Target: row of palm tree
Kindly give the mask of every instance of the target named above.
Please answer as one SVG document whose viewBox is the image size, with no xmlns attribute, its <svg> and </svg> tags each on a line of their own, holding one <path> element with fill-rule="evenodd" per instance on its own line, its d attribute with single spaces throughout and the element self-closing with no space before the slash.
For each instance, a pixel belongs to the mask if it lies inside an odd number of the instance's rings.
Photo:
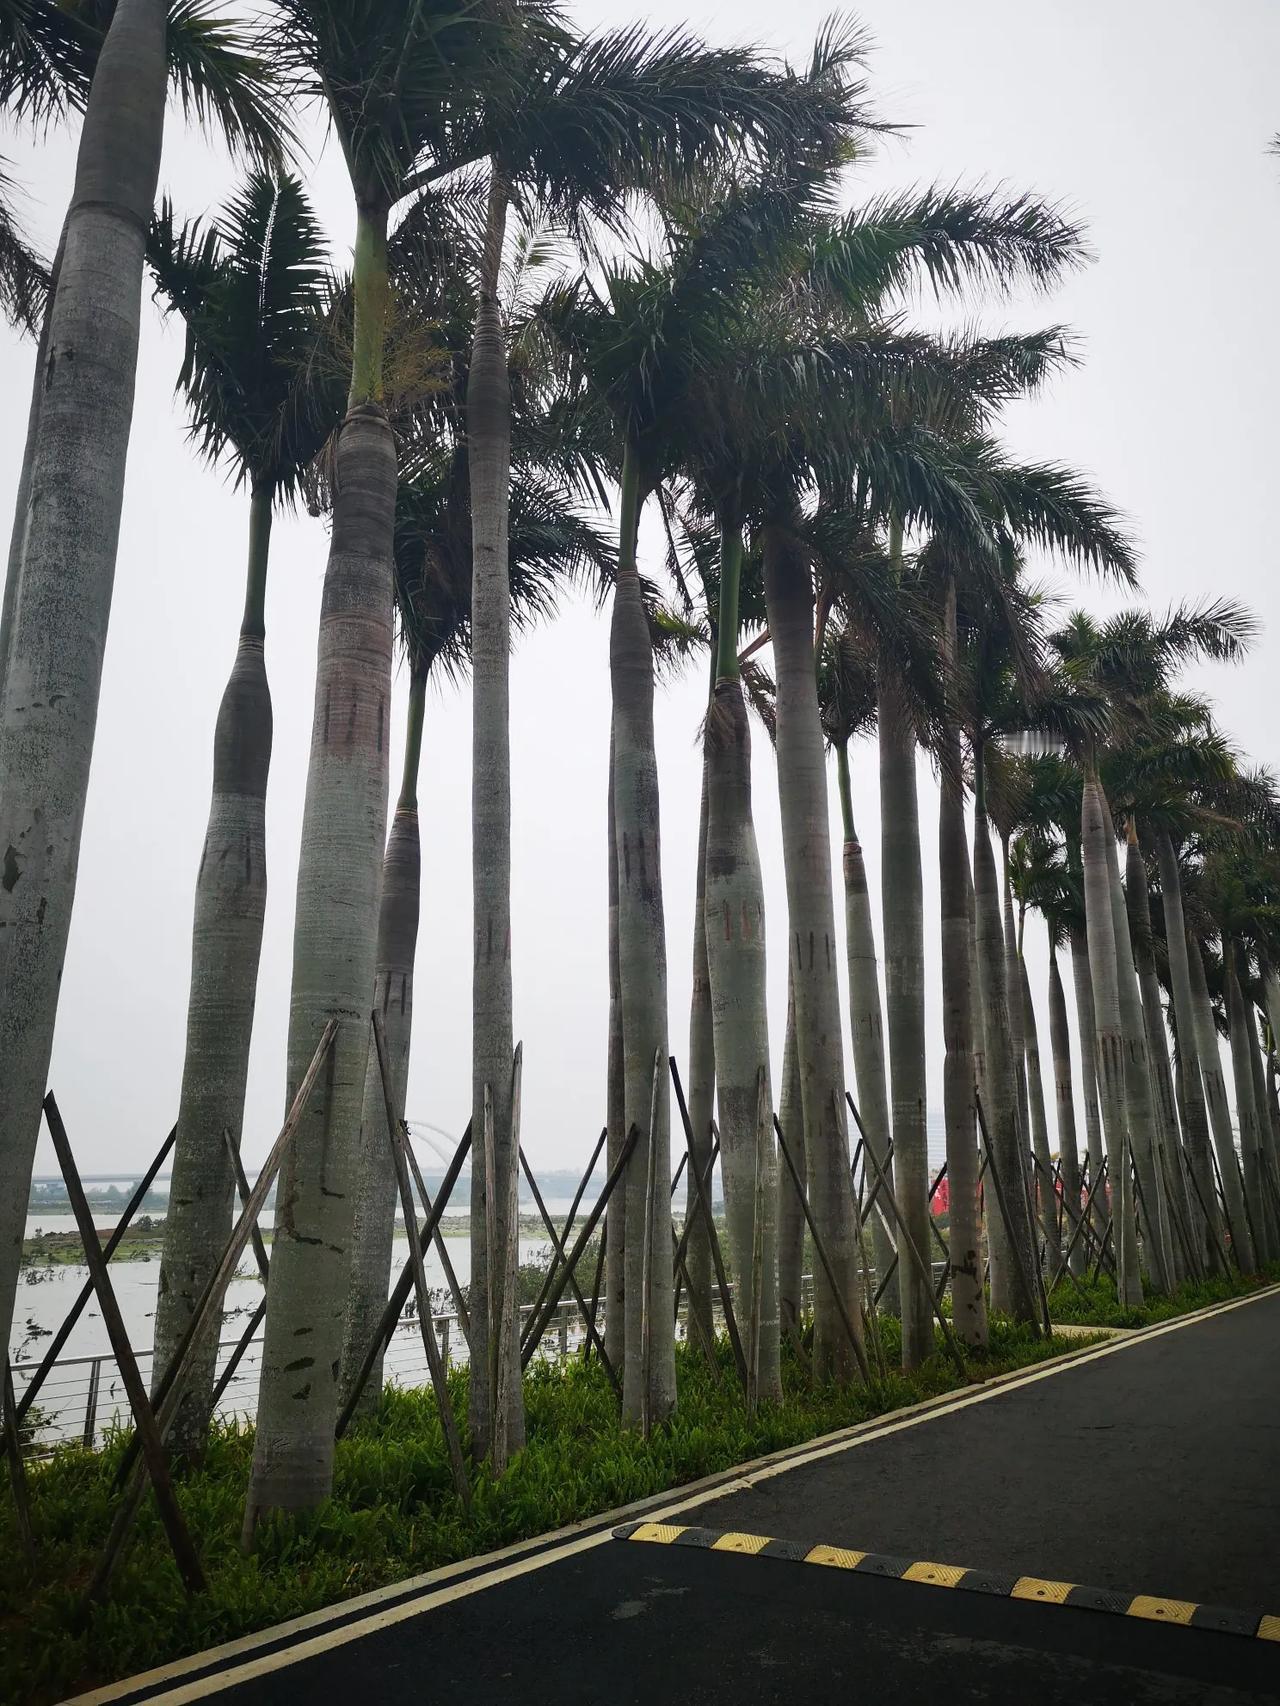
<svg viewBox="0 0 1280 1706">
<path fill-rule="evenodd" d="M 156 1381 L 163 1381 L 217 1263 L 231 1222 L 266 890 L 263 824 L 272 739 L 262 616 L 273 517 L 301 500 L 330 519 L 297 897 L 286 1106 L 331 1023 L 336 1037 L 279 1180 L 247 1533 L 263 1510 L 314 1506 L 331 1486 L 335 1418 L 388 1294 L 397 1193 L 371 1009 L 381 1017 L 393 1104 L 406 1090 L 421 898 L 417 787 L 428 679 L 470 665 L 473 697 L 473 1056 L 469 1430 L 474 1456 L 500 1466 L 525 1438 L 511 1273 L 520 1115 L 512 1004 L 509 658 L 513 626 L 551 614 L 562 588 L 585 583 L 610 602 L 608 1161 L 632 1154 L 607 1220 L 606 1335 L 628 1425 L 654 1426 L 675 1408 L 668 1004 L 654 698 L 662 666 L 707 653 L 688 1101 L 694 1167 L 721 1143 L 729 1267 L 748 1335 L 752 1397 L 780 1397 L 783 1333 L 800 1330 L 805 1219 L 774 1140 L 774 1104 L 824 1251 L 813 1302 L 813 1377 L 847 1383 L 863 1375 L 863 1257 L 893 1282 L 907 1368 L 934 1352 L 932 1280 L 906 1255 L 929 1247 L 924 902 L 916 754 L 938 768 L 951 1319 L 965 1343 L 985 1344 L 989 1309 L 1039 1323 L 1043 1262 L 1058 1260 L 1058 1194 L 1024 925 L 1030 908 L 1047 919 L 1058 1164 L 1070 1222 L 1083 1182 L 1059 947 L 1071 943 L 1088 1159 L 1099 1250 L 1111 1229 L 1123 1301 L 1231 1258 L 1244 1267 L 1280 1256 L 1274 1074 L 1254 1019 L 1280 1020 L 1269 778 L 1249 775 L 1174 675 L 1189 658 L 1237 656 L 1250 622 L 1235 606 L 1051 625 L 1024 561 L 1031 551 L 1133 585 L 1135 553 L 1110 503 L 1062 465 L 1017 462 L 997 439 L 1001 412 L 1076 359 L 1066 332 L 937 334 L 911 325 L 904 306 L 921 283 L 953 302 L 1050 287 L 1088 257 L 1080 225 L 1034 195 L 938 187 L 848 204 L 848 167 L 885 125 L 867 95 L 861 34 L 833 24 L 803 66 L 634 28 L 585 37 L 547 4 L 456 9 L 397 0 L 281 0 L 264 41 L 249 43 L 198 7 L 131 0 L 66 12 L 44 0 L 0 6 L 0 97 L 21 117 L 84 107 L 77 184 L 41 316 L 7 260 L 8 311 L 40 332 L 41 355 L 4 605 L 0 742 L 0 1150 L 11 1213 L 0 1313 L 10 1307 L 70 911 L 122 494 L 144 265 L 186 332 L 180 386 L 198 450 L 233 469 L 250 502 L 245 612 L 216 725 L 210 821 L 197 879 L 187 1043 L 156 1328 Z M 250 159 L 243 187 L 211 221 L 153 209 L 166 77 Z M 786 891 L 789 1015 L 777 1096 L 766 1010 L 765 903 L 752 796 L 752 714 L 776 746 Z M 351 274 L 335 273 L 278 111 L 321 112 L 347 164 L 356 219 Z M 864 1237 L 852 1188 L 840 983 L 847 974 L 858 1120 L 903 1218 Z M 874 728 L 879 742 L 882 834 L 880 954 L 849 784 L 850 743 Z M 397 627 L 410 678 L 404 774 L 388 834 L 391 678 Z M 189 1374 L 173 1443 L 197 1459 L 212 1408 L 213 1348 Z M 842 801 L 847 970 L 841 970 L 827 793 L 831 751 Z M 712 1266 L 705 1228 L 688 1245 L 689 1313 L 712 1328 Z M 640 525 L 652 505 L 669 537 L 669 591 L 640 574 Z M 1219 991 L 1229 1028 L 1244 1164 L 1240 1175 L 1214 1026 Z M 1171 988 L 1177 1067 L 1160 1004 Z"/>
</svg>

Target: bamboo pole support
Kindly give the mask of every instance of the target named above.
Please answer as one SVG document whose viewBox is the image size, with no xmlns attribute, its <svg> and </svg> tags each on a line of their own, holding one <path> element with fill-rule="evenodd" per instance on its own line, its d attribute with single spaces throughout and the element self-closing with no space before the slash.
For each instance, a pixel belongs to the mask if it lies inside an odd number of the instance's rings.
<svg viewBox="0 0 1280 1706">
<path fill-rule="evenodd" d="M 606 1373 L 617 1395 L 621 1398 L 621 1386 L 616 1372 L 607 1354 L 602 1340 L 596 1332 L 593 1316 L 583 1296 L 575 1275 L 571 1272 L 568 1277 L 568 1284 L 586 1326 L 588 1345 L 594 1344 Z M 566 1258 L 563 1242 L 556 1230 L 526 1156 L 521 1148 L 519 1154 L 520 1164 L 535 1200 L 546 1232 L 551 1241 L 555 1263 L 563 1263 Z"/>
<path fill-rule="evenodd" d="M 433 1235 L 433 1242 L 444 1273 L 464 1340 L 470 1345 L 470 1316 L 447 1247 L 447 1242 L 441 1233 L 438 1224 Z M 430 1194 L 410 1142 L 407 1122 L 402 1119 L 399 1126 L 405 1137 L 403 1150 L 410 1174 L 425 1214 L 431 1217 L 432 1205 Z M 412 1226 L 406 1222 L 406 1234 L 412 1241 Z"/>
<path fill-rule="evenodd" d="M 471 1492 L 460 1440 L 439 1348 L 436 1342 L 422 1249 L 410 1235 L 410 1257 L 423 1342 L 455 1486 L 464 1509 L 471 1509 Z M 412 1228 L 417 1217 L 405 1154 L 406 1144 L 402 1118 L 395 1107 L 381 1014 L 374 1009 L 371 1020 L 390 1142 L 403 1215 L 408 1228 Z"/>
<path fill-rule="evenodd" d="M 900 1235 L 900 1243 L 904 1244 L 916 1266 L 929 1295 L 934 1314 L 939 1323 L 947 1350 L 963 1378 L 968 1378 L 968 1370 L 950 1324 L 935 1298 L 931 1266 L 927 1264 L 902 1216 L 892 1189 L 886 1183 L 884 1193 L 891 1210 Z M 868 1147 L 869 1160 L 879 1179 L 883 1180 L 884 1176 L 872 1150 Z"/>
<path fill-rule="evenodd" d="M 607 1140 L 607 1127 L 603 1127 L 589 1162 L 575 1192 L 560 1241 L 565 1242 L 571 1235 L 581 1202 L 599 1159 L 600 1154 Z M 534 1318 L 542 1306 L 555 1272 L 554 1263 L 548 1270 L 529 1320 Z M 528 1322 L 520 1344 L 523 1352 Z"/>
<path fill-rule="evenodd" d="M 602 1233 L 597 1255 L 597 1259 L 593 1284 L 591 1304 L 591 1320 L 594 1329 L 598 1320 L 599 1302 L 603 1278 L 607 1239 L 607 1225 Z M 590 1361 L 591 1339 L 589 1338 L 584 1351 L 584 1366 Z"/>
<path fill-rule="evenodd" d="M 864 1346 L 849 1313 L 847 1302 L 837 1282 L 823 1241 L 819 1233 L 797 1168 L 775 1113 L 772 1122 L 779 1148 L 798 1196 L 802 1211 L 828 1284 L 831 1290 L 864 1381 L 870 1383 L 871 1373 Z"/>
<path fill-rule="evenodd" d="M 692 1127 L 675 1059 L 673 1055 L 668 1061 L 690 1158 L 689 1176 L 693 1180 L 698 1207 L 707 1230 L 713 1266 L 739 1379 L 745 1394 L 748 1384 L 748 1366 L 738 1327 L 721 1247 L 710 1204 L 709 1195 L 704 1189 L 693 1158 L 694 1152 Z"/>
<path fill-rule="evenodd" d="M 1008 1200 L 990 1139 L 981 1095 L 975 1086 L 975 1105 L 982 1142 L 985 1148 L 999 1211 L 1007 1233 L 1010 1252 L 1016 1252 L 1017 1247 Z M 1033 1274 L 1024 1275 L 1029 1294 L 1039 1296 L 1042 1313 L 1042 1323 L 1037 1331 L 1050 1334 L 1048 1299 L 1040 1266 L 1037 1261 Z M 1031 1212 L 1025 1176 L 1023 1186 L 1024 1206 Z M 1034 1215 L 1030 1222 L 1034 1231 Z"/>
<path fill-rule="evenodd" d="M 16 1421 L 19 1427 L 31 1405 L 56 1361 L 93 1293 L 92 1279 L 84 1282 L 63 1321 L 52 1337 L 37 1369 L 25 1387 L 17 1406 Z M 127 1204 L 102 1250 L 103 1261 L 108 1263 L 119 1245 L 156 1176 L 176 1141 L 177 1129 L 176 1123 L 162 1144 Z"/>
<path fill-rule="evenodd" d="M 204 1590 L 207 1581 L 175 1496 L 157 1418 L 145 1388 L 113 1288 L 56 1099 L 51 1092 L 45 1098 L 44 1111 L 77 1224 L 105 1326 L 135 1421 L 135 1429 L 162 1521 L 183 1584 L 189 1594 Z"/>
</svg>

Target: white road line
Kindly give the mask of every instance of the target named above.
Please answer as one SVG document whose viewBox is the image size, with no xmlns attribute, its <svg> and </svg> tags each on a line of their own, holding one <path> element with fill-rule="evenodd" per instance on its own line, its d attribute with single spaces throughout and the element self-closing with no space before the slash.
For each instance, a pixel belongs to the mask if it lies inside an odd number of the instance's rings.
<svg viewBox="0 0 1280 1706">
<path fill-rule="evenodd" d="M 976 1390 L 925 1402 L 882 1423 L 872 1422 L 791 1449 L 749 1471 L 714 1482 L 667 1504 L 645 1510 L 646 1520 L 663 1521 L 806 1465 L 882 1439 L 1143 1344 L 1279 1293 L 1279 1284 L 1248 1294 L 984 1384 Z M 450 1583 L 259 1657 L 150 1696 L 145 1706 L 178 1706 L 222 1692 L 532 1572 L 586 1552 L 611 1540 L 611 1529 L 627 1519 L 626 1509 L 589 1519 L 592 1531 L 525 1558 L 514 1556 L 545 1541 L 537 1537 L 490 1556 L 497 1565 L 464 1581 Z M 63 1706 L 104 1706 L 161 1683 L 340 1616 L 362 1603 L 370 1605 L 413 1589 L 403 1581 L 358 1600 L 343 1603 L 71 1699 Z M 422 1580 L 436 1585 L 483 1562 L 472 1558 L 433 1572 Z"/>
</svg>

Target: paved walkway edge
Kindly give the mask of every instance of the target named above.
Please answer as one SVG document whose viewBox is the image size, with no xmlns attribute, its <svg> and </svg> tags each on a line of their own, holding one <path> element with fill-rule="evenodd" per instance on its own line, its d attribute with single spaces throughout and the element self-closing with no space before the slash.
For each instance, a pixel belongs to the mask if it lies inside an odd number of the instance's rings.
<svg viewBox="0 0 1280 1706">
<path fill-rule="evenodd" d="M 660 1493 L 502 1549 L 457 1562 L 344 1601 L 74 1697 L 62 1706 L 103 1706 L 145 1698 L 179 1706 L 324 1650 L 611 1540 L 615 1528 L 644 1517 L 655 1519 L 679 1515 L 724 1493 L 748 1490 L 762 1480 L 997 1396 L 1007 1390 L 1059 1375 L 1083 1363 L 1125 1352 L 1155 1339 L 1280 1293 L 1280 1283 L 1248 1293 L 1021 1369 L 905 1407 Z"/>
</svg>

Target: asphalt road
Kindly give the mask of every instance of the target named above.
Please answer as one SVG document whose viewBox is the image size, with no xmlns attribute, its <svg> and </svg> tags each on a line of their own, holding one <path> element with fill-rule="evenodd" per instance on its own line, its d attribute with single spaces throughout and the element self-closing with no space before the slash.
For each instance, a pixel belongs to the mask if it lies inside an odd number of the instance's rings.
<svg viewBox="0 0 1280 1706">
<path fill-rule="evenodd" d="M 568 1706 L 673 1701 L 689 1706 L 784 1702 L 990 1703 L 1089 1706 L 1235 1706 L 1280 1700 L 1280 1643 L 1060 1606 L 928 1586 L 773 1558 L 606 1539 L 521 1572 L 472 1570 L 399 1605 L 391 1622 L 355 1613 L 308 1634 L 310 1648 L 262 1647 L 238 1655 L 222 1673 L 191 1674 L 124 1698 L 174 1701 L 210 1697 L 233 1706 L 307 1706 L 332 1698 L 411 1706 L 442 1699 L 454 1706 Z M 671 1522 L 875 1552 L 1280 1614 L 1280 1296 L 1273 1296 L 1025 1383 L 704 1501 Z"/>
</svg>

